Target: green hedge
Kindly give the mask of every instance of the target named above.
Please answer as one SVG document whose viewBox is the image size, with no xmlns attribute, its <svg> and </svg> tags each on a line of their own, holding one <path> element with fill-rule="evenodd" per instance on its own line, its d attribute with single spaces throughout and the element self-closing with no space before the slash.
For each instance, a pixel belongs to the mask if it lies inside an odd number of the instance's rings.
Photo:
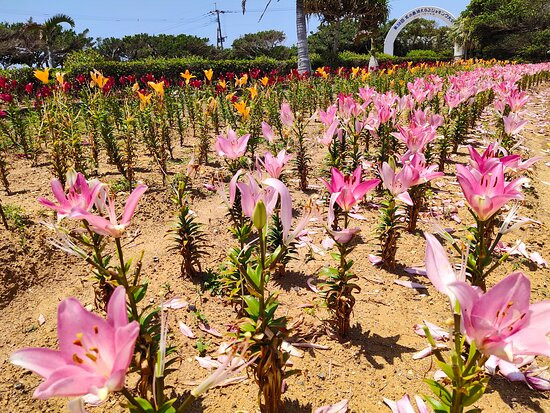
<svg viewBox="0 0 550 413">
<path fill-rule="evenodd" d="M 90 53 L 82 53 L 81 55 L 69 56 L 65 66 L 62 70 L 69 76 L 75 76 L 79 74 L 87 74 L 95 68 L 107 76 L 118 77 L 131 74 L 139 77 L 151 73 L 157 77 L 164 76 L 170 79 L 179 79 L 182 71 L 189 70 L 201 79 L 203 69 L 213 69 L 215 74 L 230 72 L 240 73 L 247 72 L 254 67 L 266 73 L 274 69 L 285 75 L 297 66 L 297 59 L 279 60 L 263 57 L 250 60 L 210 60 L 199 57 L 164 59 L 151 59 L 123 62 L 90 59 Z M 368 66 L 370 55 L 365 55 L 349 52 L 339 53 L 335 66 L 352 67 L 363 67 Z M 10 78 L 15 78 L 21 84 L 35 81 L 32 68 L 23 68 L 0 71 L 0 75 L 4 75 Z M 397 64 L 409 61 L 432 61 L 437 59 L 420 56 L 400 57 L 378 54 L 377 58 L 380 64 L 391 63 Z M 320 56 L 312 53 L 310 57 L 313 70 L 326 64 Z"/>
</svg>

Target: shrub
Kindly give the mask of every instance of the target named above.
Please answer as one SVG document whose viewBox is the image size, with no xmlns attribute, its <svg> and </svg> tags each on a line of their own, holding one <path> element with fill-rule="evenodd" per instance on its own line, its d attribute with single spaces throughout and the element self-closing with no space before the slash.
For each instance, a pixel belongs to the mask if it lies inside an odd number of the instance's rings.
<svg viewBox="0 0 550 413">
<path fill-rule="evenodd" d="M 419 49 L 415 50 L 411 50 L 407 53 L 406 57 L 408 58 L 417 59 L 428 59 L 437 60 L 439 57 L 438 53 L 432 50 L 426 50 Z"/>
</svg>

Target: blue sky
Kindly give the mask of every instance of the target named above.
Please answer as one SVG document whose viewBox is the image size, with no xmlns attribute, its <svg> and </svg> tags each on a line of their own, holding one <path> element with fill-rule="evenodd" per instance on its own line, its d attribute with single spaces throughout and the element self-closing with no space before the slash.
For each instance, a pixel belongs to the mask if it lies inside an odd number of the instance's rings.
<svg viewBox="0 0 550 413">
<path fill-rule="evenodd" d="M 78 31 L 88 28 L 92 37 L 115 37 L 144 32 L 152 34 L 178 34 L 183 33 L 209 38 L 211 43 L 216 44 L 216 27 L 214 17 L 208 13 L 214 9 L 214 1 L 204 0 L 57 0 L 50 1 L 36 0 L 1 0 L 0 5 L 0 20 L 13 22 L 25 20 L 31 16 L 39 23 L 55 13 L 65 13 L 74 18 Z M 229 12 L 222 15 L 222 30 L 226 40 L 226 46 L 230 46 L 232 41 L 243 34 L 270 29 L 282 30 L 286 33 L 288 46 L 296 41 L 295 18 L 294 12 L 295 0 L 274 0 L 262 21 L 258 22 L 266 0 L 248 0 L 247 13 L 243 16 L 240 10 L 241 0 L 217 0 L 217 9 Z M 468 0 L 391 0 L 391 17 L 396 18 L 413 8 L 419 6 L 439 6 L 457 15 L 466 7 Z M 319 21 L 313 17 L 309 21 L 309 31 L 315 30 Z"/>
</svg>

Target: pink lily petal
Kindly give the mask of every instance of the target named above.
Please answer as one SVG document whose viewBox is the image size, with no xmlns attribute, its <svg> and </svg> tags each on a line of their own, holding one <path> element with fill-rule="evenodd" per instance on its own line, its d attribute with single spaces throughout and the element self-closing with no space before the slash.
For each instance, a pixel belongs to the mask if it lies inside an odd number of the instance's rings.
<svg viewBox="0 0 550 413">
<path fill-rule="evenodd" d="M 190 328 L 184 323 L 181 321 L 180 320 L 178 324 L 180 332 L 189 338 L 196 338 L 194 334 Z"/>
<path fill-rule="evenodd" d="M 320 407 L 315 410 L 315 413 L 346 413 L 348 410 L 348 399 L 344 399 L 339 402 L 335 404 Z"/>
<path fill-rule="evenodd" d="M 208 325 L 205 324 L 201 322 L 197 324 L 199 325 L 198 326 L 201 331 L 205 332 L 214 336 L 214 337 L 221 338 L 222 336 L 218 331 Z"/>
</svg>

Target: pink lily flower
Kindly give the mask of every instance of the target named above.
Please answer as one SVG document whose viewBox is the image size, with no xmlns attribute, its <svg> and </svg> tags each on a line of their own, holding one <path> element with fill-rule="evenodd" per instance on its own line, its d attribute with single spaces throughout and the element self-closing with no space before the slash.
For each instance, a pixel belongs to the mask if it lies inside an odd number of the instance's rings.
<svg viewBox="0 0 550 413">
<path fill-rule="evenodd" d="M 90 211 L 92 208 L 103 185 L 97 181 L 88 183 L 82 173 L 78 173 L 72 183 L 70 181 L 70 186 L 67 194 L 66 194 L 60 181 L 56 179 L 51 180 L 51 188 L 54 195 L 59 204 L 57 204 L 43 197 L 38 198 L 38 202 L 47 207 L 57 212 L 58 219 L 69 217 L 73 217 L 76 210 L 81 210 Z"/>
<path fill-rule="evenodd" d="M 444 97 L 445 102 L 449 108 L 450 109 L 452 109 L 458 106 L 462 101 L 459 93 L 457 93 L 451 89 L 448 90 Z"/>
<path fill-rule="evenodd" d="M 522 184 L 528 181 L 526 177 L 518 178 L 511 182 L 505 181 L 504 172 L 504 166 L 500 163 L 483 175 L 478 170 L 468 168 L 463 165 L 457 165 L 457 178 L 467 202 L 476 214 L 479 220 L 485 221 L 492 217 L 503 206 L 509 201 L 513 199 L 523 199 L 523 195 L 519 190 Z"/>
<path fill-rule="evenodd" d="M 336 119 L 329 127 L 324 133 L 323 136 L 319 140 L 320 143 L 325 146 L 329 146 L 332 142 L 333 138 L 337 131 L 339 125 L 339 121 Z"/>
<path fill-rule="evenodd" d="M 372 100 L 376 93 L 376 89 L 375 88 L 371 88 L 368 86 L 364 86 L 366 87 L 359 88 L 358 95 L 364 100 L 364 104 L 369 105 L 372 101 Z"/>
<path fill-rule="evenodd" d="M 336 105 L 332 105 L 328 107 L 326 112 L 325 112 L 321 110 L 319 112 L 319 117 L 321 122 L 325 125 L 330 125 L 334 122 L 336 113 L 337 111 L 337 107 Z"/>
<path fill-rule="evenodd" d="M 524 91 L 520 91 L 516 89 L 517 90 L 512 90 L 506 100 L 506 103 L 509 105 L 512 112 L 515 112 L 522 108 L 527 102 L 529 100 L 529 96 Z"/>
<path fill-rule="evenodd" d="M 410 399 L 408 395 L 404 395 L 402 399 L 401 399 L 396 402 L 386 398 L 383 399 L 385 404 L 392 410 L 392 413 L 414 413 L 414 409 Z M 419 413 L 429 413 L 427 406 L 423 400 L 423 399 L 418 396 L 415 396 L 415 399 L 418 410 Z"/>
<path fill-rule="evenodd" d="M 106 236 L 112 236 L 115 238 L 121 238 L 125 230 L 130 224 L 131 219 L 134 214 L 140 199 L 144 193 L 149 188 L 144 184 L 139 184 L 133 191 L 127 199 L 120 222 L 118 223 L 115 210 L 114 199 L 110 197 L 105 207 L 107 211 L 109 219 L 104 217 L 92 214 L 87 211 L 82 209 L 78 210 L 73 214 L 74 218 L 86 220 L 94 232 Z"/>
<path fill-rule="evenodd" d="M 504 130 L 506 134 L 511 135 L 517 135 L 524 127 L 528 122 L 524 120 L 516 113 L 512 112 L 507 116 L 503 116 Z"/>
<path fill-rule="evenodd" d="M 414 83 L 410 82 L 407 83 L 407 87 L 410 93 L 414 98 L 419 105 L 427 98 L 429 91 L 425 89 L 425 83 L 423 78 L 416 78 Z"/>
<path fill-rule="evenodd" d="M 225 156 L 231 160 L 235 160 L 239 158 L 245 154 L 247 148 L 247 144 L 251 134 L 245 134 L 239 138 L 236 133 L 236 132 L 231 129 L 229 129 L 226 137 L 219 135 L 215 144 L 215 149 L 218 153 L 219 156 Z"/>
<path fill-rule="evenodd" d="M 453 293 L 448 286 L 453 283 L 459 281 L 466 281 L 465 269 L 458 273 L 454 269 L 450 263 L 447 255 L 444 249 L 435 236 L 428 233 L 424 233 L 426 240 L 426 246 L 425 261 L 426 273 L 431 282 L 438 291 L 448 296 L 451 302 L 452 308 L 455 308 L 456 299 Z"/>
<path fill-rule="evenodd" d="M 345 228 L 347 229 L 343 229 L 336 231 L 330 230 L 329 232 L 331 236 L 334 241 L 340 244 L 346 244 L 350 242 L 359 231 L 360 233 L 360 228 Z"/>
<path fill-rule="evenodd" d="M 397 127 L 399 131 L 390 134 L 407 145 L 408 153 L 415 153 L 424 151 L 426 145 L 435 139 L 436 135 L 436 130 L 430 126 L 426 127 L 422 126 L 412 125 L 409 127 L 403 127 L 399 125 Z"/>
<path fill-rule="evenodd" d="M 17 351 L 10 356 L 10 361 L 14 364 L 32 371 L 45 379 L 34 392 L 33 397 L 40 399 L 47 399 L 54 396 L 67 397 L 81 396 L 92 394 L 104 400 L 110 392 L 121 390 L 124 386 L 125 376 L 133 356 L 134 345 L 139 332 L 139 325 L 136 321 L 128 322 L 126 303 L 126 293 L 124 287 L 120 286 L 115 290 L 108 303 L 106 320 L 88 311 L 74 298 L 65 299 L 58 305 L 58 330 L 59 350 L 44 348 L 28 348 Z"/>
<path fill-rule="evenodd" d="M 275 191 L 269 187 L 264 189 L 259 186 L 255 178 L 250 174 L 246 174 L 248 182 L 249 183 L 241 182 L 236 183 L 236 186 L 239 190 L 241 194 L 241 205 L 243 214 L 251 219 L 256 205 L 261 199 L 264 202 L 268 215 L 271 215 L 276 204 L 277 199 Z M 232 197 L 234 200 L 234 194 Z"/>
<path fill-rule="evenodd" d="M 444 121 L 443 115 L 435 114 L 429 114 L 428 112 L 421 109 L 418 109 L 412 112 L 411 118 L 411 122 L 418 126 L 422 126 L 426 127 L 429 126 L 436 130 L 443 125 Z"/>
<path fill-rule="evenodd" d="M 497 157 L 499 151 L 501 150 L 498 143 L 494 142 L 495 143 L 491 143 L 481 155 L 470 145 L 468 148 L 471 157 L 470 162 L 471 166 L 482 174 L 485 174 L 489 172 L 496 166 L 500 163 L 502 158 Z"/>
<path fill-rule="evenodd" d="M 264 160 L 258 159 L 259 162 L 264 168 L 272 178 L 279 179 L 280 176 L 286 164 L 292 157 L 292 155 L 287 155 L 285 150 L 283 149 L 275 157 L 269 152 L 265 152 Z"/>
<path fill-rule="evenodd" d="M 358 166 L 352 175 L 344 176 L 338 169 L 333 167 L 331 170 L 331 183 L 327 182 L 325 179 L 321 178 L 321 180 L 335 199 L 334 201 L 345 211 L 350 211 L 353 206 L 362 200 L 366 193 L 372 190 L 380 183 L 380 179 L 374 179 L 361 182 L 362 170 L 361 166 Z"/>
<path fill-rule="evenodd" d="M 402 160 L 404 167 L 409 167 L 413 169 L 416 173 L 414 175 L 418 174 L 418 179 L 412 182 L 411 186 L 420 185 L 418 184 L 426 183 L 434 179 L 444 176 L 444 172 L 436 172 L 437 165 L 432 165 L 426 168 L 426 159 L 423 153 L 418 152 L 414 154 L 407 159 L 404 159 L 405 154 Z"/>
<path fill-rule="evenodd" d="M 272 143 L 275 137 L 275 134 L 272 128 L 267 122 L 263 121 L 262 122 L 261 126 L 262 130 L 262 133 L 265 138 L 267 142 Z"/>
<path fill-rule="evenodd" d="M 529 304 L 530 292 L 530 279 L 520 272 L 516 272 L 507 276 L 484 294 L 479 290 L 462 281 L 451 283 L 448 287 L 457 298 L 461 307 L 464 329 L 469 340 L 475 342 L 477 349 L 487 356 L 493 355 L 510 362 L 517 356 L 538 355 L 550 356 L 550 342 L 547 337 L 550 332 L 550 300 L 533 304 Z"/>
<path fill-rule="evenodd" d="M 408 192 L 407 192 L 410 187 L 415 185 L 415 182 L 418 182 L 420 178 L 419 173 L 412 168 L 406 166 L 397 173 L 395 171 L 388 163 L 384 162 L 381 168 L 380 173 L 384 187 L 398 200 L 408 205 L 412 206 L 413 202 Z"/>
<path fill-rule="evenodd" d="M 294 116 L 290 106 L 288 102 L 284 101 L 281 105 L 280 114 L 281 121 L 284 125 L 288 127 L 292 127 L 294 124 Z"/>
<path fill-rule="evenodd" d="M 522 161 L 520 155 L 510 155 L 499 158 L 500 162 L 505 166 L 505 172 L 511 171 L 516 172 L 526 170 L 528 169 L 537 162 L 543 158 L 542 156 L 538 156 Z"/>
</svg>

